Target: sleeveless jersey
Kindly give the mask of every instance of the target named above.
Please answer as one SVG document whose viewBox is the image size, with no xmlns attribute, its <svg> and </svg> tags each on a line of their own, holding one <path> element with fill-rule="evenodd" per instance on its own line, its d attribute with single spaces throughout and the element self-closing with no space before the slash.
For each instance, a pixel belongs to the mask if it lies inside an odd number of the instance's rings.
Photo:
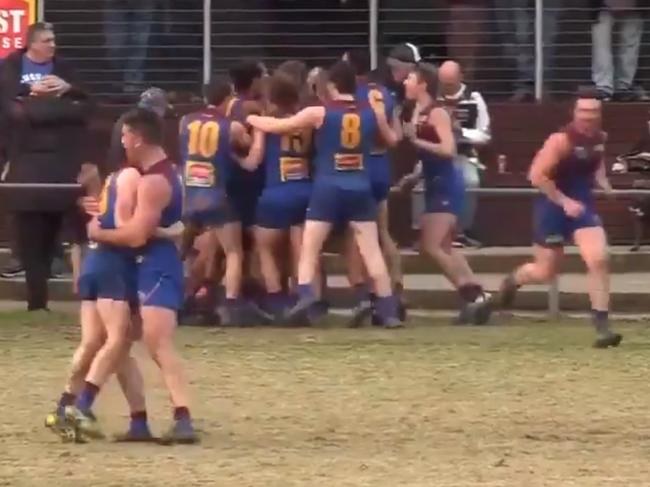
<svg viewBox="0 0 650 487">
<path fill-rule="evenodd" d="M 376 83 L 362 79 L 357 82 L 356 100 L 360 102 L 367 103 L 373 108 L 377 105 L 383 106 L 384 111 L 390 124 L 395 107 L 395 102 L 393 97 L 385 87 Z M 383 156 L 387 154 L 387 149 L 382 139 L 381 134 L 378 133 L 375 143 L 371 150 L 370 156 Z"/>
<path fill-rule="evenodd" d="M 249 171 L 243 168 L 238 164 L 234 164 L 227 184 L 228 188 L 228 193 L 237 209 L 243 222 L 247 222 L 254 214 L 255 203 L 264 186 L 265 181 L 264 166 L 260 165 L 255 171 Z M 226 109 L 226 116 L 231 120 L 245 124 L 244 103 L 249 100 L 239 96 L 235 96 L 229 102 Z"/>
<path fill-rule="evenodd" d="M 316 148 L 315 165 L 315 180 L 328 182 L 336 185 L 344 189 L 362 189 L 369 188 L 369 182 L 367 166 L 369 156 L 378 132 L 378 128 L 375 114 L 367 103 L 344 101 L 329 102 L 325 107 L 325 114 L 323 122 L 320 128 L 316 130 L 315 144 Z"/>
<path fill-rule="evenodd" d="M 143 176 L 155 174 L 161 174 L 168 182 L 171 188 L 171 196 L 170 201 L 166 207 L 162 211 L 158 227 L 168 227 L 181 220 L 183 211 L 183 189 L 176 170 L 173 163 L 168 159 L 163 159 L 152 166 L 147 170 L 143 172 Z M 141 250 L 141 254 L 146 255 L 161 255 L 163 259 L 170 254 L 177 255 L 177 248 L 173 241 L 164 238 L 152 237 Z"/>
<path fill-rule="evenodd" d="M 110 173 L 107 177 L 106 177 L 99 201 L 99 210 L 100 214 L 98 220 L 102 229 L 113 229 L 117 228 L 116 217 L 115 213 L 116 209 L 117 189 L 117 180 L 121 170 Z"/>
<path fill-rule="evenodd" d="M 571 148 L 570 154 L 561 159 L 550 176 L 555 182 L 559 190 L 570 197 L 585 201 L 593 200 L 592 191 L 595 174 L 599 168 L 604 156 L 606 134 L 600 130 L 590 137 L 577 131 L 572 123 L 561 130 L 568 137 Z"/>
<path fill-rule="evenodd" d="M 184 116 L 180 124 L 180 134 L 181 160 L 186 211 L 199 211 L 217 207 L 219 203 L 223 198 L 226 183 L 229 179 L 232 165 L 231 157 L 230 134 L 231 122 L 218 114 L 216 110 L 209 108 Z"/>
<path fill-rule="evenodd" d="M 311 147 L 311 131 L 303 129 L 303 131 L 285 135 L 265 134 L 265 152 L 263 162 L 265 170 L 265 187 L 271 187 L 299 181 L 302 182 L 309 181 L 310 177 L 309 156 Z"/>
<path fill-rule="evenodd" d="M 444 158 L 423 149 L 417 149 L 419 159 L 423 162 L 423 175 L 425 180 L 431 180 L 443 177 L 451 177 L 454 172 L 454 165 L 453 158 Z M 439 143 L 440 140 L 436 129 L 428 123 L 431 112 L 437 106 L 433 104 L 423 110 L 419 115 L 416 124 L 417 137 L 424 140 L 434 143 Z"/>
<path fill-rule="evenodd" d="M 226 107 L 226 117 L 233 121 L 237 121 L 243 123 L 245 122 L 244 118 L 243 106 L 245 99 L 238 96 L 235 96 L 231 98 Z"/>
</svg>

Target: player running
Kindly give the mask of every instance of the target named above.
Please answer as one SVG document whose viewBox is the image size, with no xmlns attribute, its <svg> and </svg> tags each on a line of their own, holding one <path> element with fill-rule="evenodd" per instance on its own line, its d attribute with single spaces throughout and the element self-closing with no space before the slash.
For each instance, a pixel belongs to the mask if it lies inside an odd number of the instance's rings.
<svg viewBox="0 0 650 487">
<path fill-rule="evenodd" d="M 375 285 L 377 296 L 377 310 L 385 327 L 401 326 L 397 316 L 397 306 L 377 236 L 376 203 L 372 196 L 367 166 L 369 153 L 379 131 L 391 146 L 396 143 L 396 135 L 389 127 L 384 113 L 376 106 L 377 113 L 366 103 L 356 101 L 356 81 L 354 69 L 347 62 L 339 61 L 329 69 L 328 89 L 332 101 L 325 106 L 308 107 L 288 118 L 249 116 L 247 120 L 254 127 L 269 133 L 290 134 L 303 129 L 315 129 L 314 182 L 304 232 L 298 272 L 298 289 L 299 301 L 287 315 L 290 320 L 305 314 L 317 300 L 313 284 L 322 247 L 334 224 L 349 224 L 352 228 L 365 264 Z"/>
<path fill-rule="evenodd" d="M 177 312 L 183 301 L 183 269 L 178 250 L 173 242 L 155 236 L 156 226 L 169 227 L 181 220 L 183 192 L 181 182 L 172 163 L 162 148 L 163 136 L 162 120 L 156 115 L 141 109 L 135 109 L 124 116 L 122 140 L 128 161 L 140 169 L 142 175 L 137 190 L 137 198 L 133 217 L 121 227 L 114 229 L 102 229 L 95 219 L 89 226 L 89 237 L 98 242 L 137 249 L 137 281 L 139 302 L 142 319 L 142 339 L 153 359 L 160 368 L 174 407 L 174 422 L 169 432 L 162 437 L 165 443 L 194 443 L 197 439 L 190 416 L 188 387 L 182 365 L 173 345 L 173 336 L 177 323 Z"/>
<path fill-rule="evenodd" d="M 404 136 L 409 138 L 415 147 L 422 162 L 425 187 L 425 211 L 422 217 L 422 235 L 423 247 L 436 261 L 449 281 L 457 290 L 464 304 L 458 321 L 464 323 L 485 324 L 491 315 L 490 297 L 476 279 L 464 255 L 452 246 L 457 228 L 458 219 L 462 211 L 464 196 L 464 184 L 461 170 L 454 165 L 456 146 L 450 114 L 436 103 L 438 82 L 437 69 L 432 65 L 422 62 L 404 81 L 406 98 L 415 102 L 415 107 L 411 118 L 404 128 Z"/>
<path fill-rule="evenodd" d="M 547 282 L 556 276 L 563 253 L 563 244 L 573 238 L 587 267 L 592 320 L 597 334 L 594 347 L 598 348 L 617 347 L 623 336 L 610 330 L 608 317 L 609 307 L 609 278 L 607 238 L 596 210 L 592 190 L 595 183 L 607 192 L 611 192 L 611 186 L 607 178 L 604 160 L 606 134 L 601 130 L 602 104 L 590 90 L 583 90 L 575 103 L 572 122 L 558 132 L 551 134 L 533 160 L 529 173 L 530 182 L 544 193 L 536 201 L 534 209 L 534 261 L 520 266 L 504 280 L 501 289 L 501 303 L 503 307 L 511 307 L 518 289 L 521 285 Z"/>
</svg>

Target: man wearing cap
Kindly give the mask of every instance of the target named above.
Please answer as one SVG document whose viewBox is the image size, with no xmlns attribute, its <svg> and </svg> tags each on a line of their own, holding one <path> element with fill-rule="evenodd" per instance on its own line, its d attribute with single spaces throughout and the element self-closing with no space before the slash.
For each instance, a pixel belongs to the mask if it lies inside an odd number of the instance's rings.
<svg viewBox="0 0 650 487">
<path fill-rule="evenodd" d="M 410 43 L 404 43 L 396 46 L 391 49 L 386 59 L 386 68 L 380 68 L 373 71 L 372 76 L 373 80 L 379 82 L 388 88 L 399 105 L 404 101 L 404 88 L 403 83 L 410 73 L 417 65 L 421 60 L 419 49 L 414 45 Z"/>
</svg>

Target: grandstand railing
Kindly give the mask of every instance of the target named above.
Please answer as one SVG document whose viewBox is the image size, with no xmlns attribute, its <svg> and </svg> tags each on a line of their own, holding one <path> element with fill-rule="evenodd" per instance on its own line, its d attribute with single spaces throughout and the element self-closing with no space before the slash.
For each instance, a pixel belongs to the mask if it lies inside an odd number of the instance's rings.
<svg viewBox="0 0 650 487">
<path fill-rule="evenodd" d="M 446 2 L 436 0 L 218 0 L 40 0 L 39 17 L 55 24 L 62 53 L 75 63 L 95 93 L 102 95 L 116 95 L 125 79 L 134 79 L 136 84 L 158 85 L 169 90 L 199 94 L 201 85 L 215 72 L 222 72 L 243 57 L 259 57 L 272 67 L 287 58 L 302 58 L 312 65 L 329 63 L 349 47 L 368 48 L 375 67 L 393 44 L 411 42 L 420 46 L 424 59 L 436 62 L 452 57 L 466 66 L 469 81 L 489 97 L 508 96 L 521 81 L 521 65 L 525 65 L 526 77 L 533 85 L 535 98 L 541 100 L 546 94 L 559 95 L 575 91 L 577 86 L 591 83 L 592 34 L 595 18 L 589 0 L 572 0 L 570 8 L 559 0 L 475 0 L 471 2 Z M 649 43 L 641 43 L 636 82 L 648 77 Z M 151 7 L 139 22 L 134 13 L 144 5 Z M 650 14 L 650 8 L 639 1 L 641 15 Z M 614 54 L 624 42 L 612 41 Z M 106 41 L 117 38 L 120 50 Z M 137 59 L 143 50 L 146 60 Z"/>
</svg>

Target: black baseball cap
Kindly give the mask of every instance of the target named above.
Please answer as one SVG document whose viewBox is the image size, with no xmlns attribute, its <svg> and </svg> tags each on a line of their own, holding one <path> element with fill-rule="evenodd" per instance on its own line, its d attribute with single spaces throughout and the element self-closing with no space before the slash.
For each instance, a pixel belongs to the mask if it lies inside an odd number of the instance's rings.
<svg viewBox="0 0 650 487">
<path fill-rule="evenodd" d="M 403 43 L 396 46 L 391 49 L 388 55 L 388 61 L 392 60 L 397 61 L 402 63 L 415 64 L 419 63 L 421 60 L 421 56 L 418 47 L 411 43 Z"/>
</svg>

